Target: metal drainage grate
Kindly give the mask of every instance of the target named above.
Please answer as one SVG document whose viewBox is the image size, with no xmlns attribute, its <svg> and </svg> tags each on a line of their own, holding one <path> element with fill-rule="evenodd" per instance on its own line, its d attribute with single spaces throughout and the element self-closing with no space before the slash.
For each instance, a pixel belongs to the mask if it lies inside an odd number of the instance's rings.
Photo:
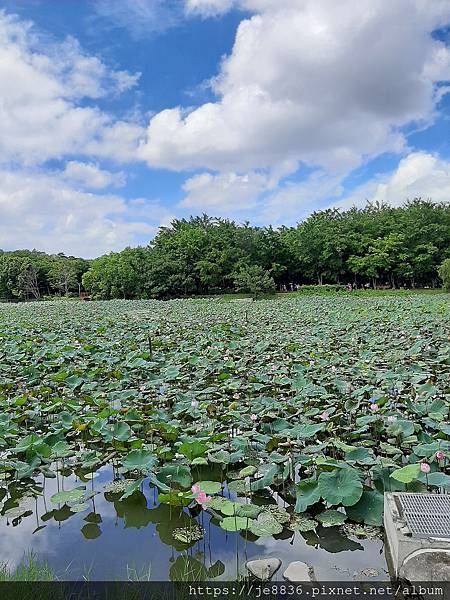
<svg viewBox="0 0 450 600">
<path fill-rule="evenodd" d="M 414 538 L 450 538 L 450 495 L 405 493 L 400 493 L 395 495 L 399 505 L 400 513 L 405 519 L 406 523 Z"/>
</svg>

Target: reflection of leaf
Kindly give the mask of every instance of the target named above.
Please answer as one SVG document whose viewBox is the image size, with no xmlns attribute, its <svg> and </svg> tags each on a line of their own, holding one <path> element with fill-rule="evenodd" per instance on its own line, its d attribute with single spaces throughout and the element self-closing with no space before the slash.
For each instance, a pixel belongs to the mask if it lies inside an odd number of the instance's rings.
<svg viewBox="0 0 450 600">
<path fill-rule="evenodd" d="M 137 528 L 146 527 L 151 520 L 151 510 L 147 508 L 147 500 L 142 492 L 137 491 L 126 499 L 115 501 L 114 506 L 118 516 L 124 519 L 124 524 L 125 528 Z"/>
<path fill-rule="evenodd" d="M 93 523 L 98 524 L 102 522 L 102 518 L 100 514 L 93 512 L 91 512 L 85 517 L 84 518 L 85 521 L 89 523 Z"/>
<path fill-rule="evenodd" d="M 208 568 L 208 576 L 211 580 L 212 579 L 216 578 L 222 575 L 225 571 L 225 565 L 219 560 L 218 559 L 215 563 Z"/>
<path fill-rule="evenodd" d="M 305 538 L 307 545 L 319 546 L 326 551 L 332 553 L 337 553 L 347 551 L 351 551 L 364 550 L 364 548 L 360 543 L 356 542 L 341 534 L 339 528 L 335 527 L 325 528 L 320 526 L 316 528 L 315 532 L 311 531 L 303 532 L 301 535 Z"/>
<path fill-rule="evenodd" d="M 179 492 L 172 490 L 171 492 L 163 494 L 158 494 L 158 501 L 161 503 L 167 504 L 172 506 L 176 506 L 180 507 L 187 506 L 192 502 L 192 494 L 189 492 Z"/>
<path fill-rule="evenodd" d="M 87 523 L 82 527 L 81 531 L 83 535 L 86 539 L 94 539 L 98 538 L 101 534 L 102 533 L 100 527 L 95 523 Z"/>
<path fill-rule="evenodd" d="M 169 577 L 171 581 L 205 581 L 209 579 L 209 574 L 204 564 L 192 556 L 187 555 L 177 556 L 177 558 L 171 566 L 169 572 Z"/>
</svg>

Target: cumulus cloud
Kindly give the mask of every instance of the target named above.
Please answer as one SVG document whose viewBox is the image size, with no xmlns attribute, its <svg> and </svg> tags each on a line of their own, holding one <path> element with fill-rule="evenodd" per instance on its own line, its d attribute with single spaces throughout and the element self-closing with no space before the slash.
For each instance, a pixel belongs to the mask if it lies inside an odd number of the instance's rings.
<svg viewBox="0 0 450 600">
<path fill-rule="evenodd" d="M 204 104 L 193 110 L 176 107 L 161 111 L 150 120 L 146 140 L 140 144 L 139 156 L 150 165 L 178 170 L 200 167 L 223 172 L 234 171 L 240 173 L 256 169 L 277 167 L 284 160 L 299 161 L 334 172 L 348 172 L 369 157 L 387 151 L 401 152 L 406 144 L 400 128 L 412 122 L 431 119 L 436 108 L 436 83 L 450 78 L 450 51 L 444 44 L 431 35 L 434 30 L 450 23 L 450 0 L 438 0 L 428 3 L 421 0 L 398 0 L 390 4 L 383 0 L 347 0 L 337 3 L 333 0 L 305 0 L 301 3 L 288 0 L 248 0 L 235 5 L 256 13 L 240 23 L 232 52 L 223 62 L 214 83 L 217 101 Z M 225 7 L 227 2 L 188 2 L 191 8 Z"/>
<path fill-rule="evenodd" d="M 101 189 L 109 186 L 120 187 L 126 184 L 126 178 L 123 172 L 114 173 L 100 168 L 98 164 L 90 163 L 85 163 L 77 161 L 70 161 L 66 163 L 63 175 L 67 180 L 80 184 L 88 188 Z"/>
<path fill-rule="evenodd" d="M 401 160 L 396 170 L 388 175 L 381 175 L 357 188 L 340 202 L 335 202 L 334 205 L 344 208 L 348 208 L 352 206 L 364 206 L 367 201 L 385 203 L 395 206 L 399 206 L 409 199 L 420 197 L 424 199 L 430 199 L 435 202 L 450 202 L 450 162 L 439 158 L 432 154 L 424 152 L 413 152 Z"/>
<path fill-rule="evenodd" d="M 87 193 L 71 186 L 60 177 L 39 172 L 0 170 L 0 179 L 2 183 L 0 187 L 0 240 L 3 249 L 16 249 L 20 244 L 55 254 L 63 249 L 66 253 L 91 258 L 111 251 L 120 250 L 127 246 L 146 242 L 155 235 L 161 223 L 166 223 L 171 217 L 170 213 L 156 201 L 140 199 L 128 201 L 116 195 Z"/>
<path fill-rule="evenodd" d="M 227 173 L 215 175 L 208 173 L 201 173 L 190 178 L 183 184 L 183 189 L 187 194 L 180 204 L 181 207 L 213 211 L 218 210 L 223 214 L 234 214 L 242 210 L 253 208 L 256 204 L 258 196 L 267 189 L 269 184 L 267 175 L 252 172 L 244 175 L 238 175 L 234 173 Z"/>
<path fill-rule="evenodd" d="M 142 132 L 136 124 L 117 121 L 97 108 L 79 105 L 78 101 L 83 98 L 97 99 L 112 91 L 119 92 L 134 86 L 139 76 L 127 72 L 110 70 L 97 58 L 84 54 L 76 41 L 70 38 L 62 43 L 44 44 L 30 24 L 0 11 L 0 88 L 1 92 L 0 113 L 0 162 L 19 161 L 28 165 L 59 157 L 65 154 L 90 152 L 123 160 L 134 156 L 138 138 Z M 118 129 L 123 136 L 124 144 L 116 144 Z"/>
</svg>

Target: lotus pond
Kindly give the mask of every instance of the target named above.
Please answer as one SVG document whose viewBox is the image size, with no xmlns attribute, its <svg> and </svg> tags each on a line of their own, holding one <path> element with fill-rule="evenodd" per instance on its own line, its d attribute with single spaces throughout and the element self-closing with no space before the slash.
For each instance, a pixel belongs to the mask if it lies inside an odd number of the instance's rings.
<svg viewBox="0 0 450 600">
<path fill-rule="evenodd" d="M 277 556 L 286 564 L 298 559 L 312 566 L 318 579 L 387 578 L 381 526 L 384 490 L 407 490 L 445 493 L 450 487 L 450 436 L 449 295 L 380 297 L 296 297 L 246 303 L 205 300 L 84 302 L 55 302 L 0 306 L 0 561 L 15 566 L 29 550 L 46 560 L 61 579 L 233 579 L 244 575 L 247 558 Z"/>
</svg>

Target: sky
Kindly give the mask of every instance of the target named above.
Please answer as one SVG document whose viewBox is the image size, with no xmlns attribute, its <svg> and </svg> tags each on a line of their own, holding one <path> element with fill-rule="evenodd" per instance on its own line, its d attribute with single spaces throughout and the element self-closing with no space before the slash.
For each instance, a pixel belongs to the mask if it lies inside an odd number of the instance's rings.
<svg viewBox="0 0 450 600">
<path fill-rule="evenodd" d="M 0 0 L 0 249 L 26 248 L 91 258 L 129 246 L 147 245 L 159 229 L 174 220 L 204 213 L 259 225 L 294 225 L 315 211 L 331 207 L 347 208 L 377 201 L 397 206 L 416 196 L 439 202 L 450 200 L 450 0 L 200 0 Z"/>
</svg>

